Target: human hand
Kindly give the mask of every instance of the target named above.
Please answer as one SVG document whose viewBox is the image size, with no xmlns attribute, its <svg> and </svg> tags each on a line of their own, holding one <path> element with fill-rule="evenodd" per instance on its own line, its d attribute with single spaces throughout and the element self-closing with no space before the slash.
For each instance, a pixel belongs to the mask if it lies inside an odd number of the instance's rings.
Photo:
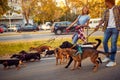
<svg viewBox="0 0 120 80">
<path fill-rule="evenodd" d="M 99 27 L 100 26 L 96 26 L 94 30 L 94 31 L 98 31 Z"/>
<path fill-rule="evenodd" d="M 70 32 L 69 28 L 66 28 L 66 31 L 67 33 Z"/>
<path fill-rule="evenodd" d="M 75 28 L 77 31 L 80 27 L 81 26 L 76 26 Z"/>
</svg>

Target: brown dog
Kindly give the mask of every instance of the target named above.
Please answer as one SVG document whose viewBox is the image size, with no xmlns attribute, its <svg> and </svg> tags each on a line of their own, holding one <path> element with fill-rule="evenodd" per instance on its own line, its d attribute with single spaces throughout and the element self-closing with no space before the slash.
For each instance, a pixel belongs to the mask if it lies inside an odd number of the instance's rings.
<svg viewBox="0 0 120 80">
<path fill-rule="evenodd" d="M 88 57 L 90 57 L 91 61 L 95 66 L 93 70 L 94 72 L 97 71 L 99 65 L 98 58 L 98 54 L 100 53 L 104 53 L 104 52 L 96 50 L 97 49 L 91 48 L 87 48 L 83 49 L 83 53 L 81 55 L 80 53 L 76 54 L 77 50 L 69 48 L 67 48 L 63 51 L 66 51 L 69 55 L 70 56 L 72 57 L 74 61 L 74 65 L 73 70 L 77 68 L 78 68 L 81 63 L 82 60 Z M 77 63 L 78 61 L 78 65 Z"/>
<path fill-rule="evenodd" d="M 66 64 L 68 59 L 69 59 L 69 55 L 63 50 L 65 49 L 57 48 L 53 51 L 55 52 L 56 60 L 56 64 L 57 66 L 60 59 L 60 64 L 64 63 L 65 60 Z"/>
<path fill-rule="evenodd" d="M 39 53 L 46 51 L 46 50 L 50 50 L 51 47 L 49 46 L 45 46 L 47 45 L 44 46 L 32 47 L 29 48 L 30 51 L 34 51 L 32 50 L 36 51 L 41 52 Z"/>
</svg>

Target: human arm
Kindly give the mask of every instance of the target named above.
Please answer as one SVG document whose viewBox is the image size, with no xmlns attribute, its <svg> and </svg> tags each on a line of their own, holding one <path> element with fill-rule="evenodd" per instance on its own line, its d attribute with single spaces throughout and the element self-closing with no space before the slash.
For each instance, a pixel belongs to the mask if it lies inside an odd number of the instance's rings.
<svg viewBox="0 0 120 80">
<path fill-rule="evenodd" d="M 97 31 L 99 28 L 104 22 L 102 19 L 99 21 L 99 23 L 94 30 L 95 31 Z"/>
<path fill-rule="evenodd" d="M 78 18 L 75 18 L 77 19 L 73 22 L 66 28 L 67 30 L 73 26 L 78 20 Z"/>
</svg>

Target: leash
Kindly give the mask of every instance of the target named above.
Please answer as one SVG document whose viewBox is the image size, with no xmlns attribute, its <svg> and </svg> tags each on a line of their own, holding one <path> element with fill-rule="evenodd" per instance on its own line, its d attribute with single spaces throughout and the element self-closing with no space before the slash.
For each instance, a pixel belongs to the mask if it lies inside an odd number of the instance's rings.
<svg viewBox="0 0 120 80">
<path fill-rule="evenodd" d="M 71 48 L 71 49 L 77 45 L 78 44 L 74 44 Z"/>
<path fill-rule="evenodd" d="M 86 38 L 90 37 L 94 32 L 97 32 L 95 30 L 91 32 Z"/>
<path fill-rule="evenodd" d="M 56 38 L 51 38 L 49 39 L 44 43 L 40 45 L 39 46 L 39 47 L 43 45 L 51 42 L 52 44 L 53 40 L 54 42 Z"/>
</svg>

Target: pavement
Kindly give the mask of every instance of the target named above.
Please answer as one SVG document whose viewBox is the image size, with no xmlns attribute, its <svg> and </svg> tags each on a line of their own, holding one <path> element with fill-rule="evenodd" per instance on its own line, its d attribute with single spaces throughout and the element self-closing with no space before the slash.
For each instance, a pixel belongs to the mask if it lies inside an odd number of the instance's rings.
<svg viewBox="0 0 120 80">
<path fill-rule="evenodd" d="M 21 66 L 21 69 L 19 70 L 17 70 L 13 67 L 7 70 L 3 70 L 3 67 L 0 63 L 0 80 L 120 80 L 120 51 L 118 51 L 116 56 L 116 60 L 117 64 L 115 67 L 109 67 L 111 68 L 105 67 L 106 63 L 103 63 L 99 65 L 99 68 L 97 72 L 94 72 L 92 71 L 93 65 L 88 57 L 87 59 L 86 59 L 82 61 L 82 68 L 74 70 L 71 70 L 71 69 L 73 65 L 72 63 L 68 69 L 64 68 L 66 64 L 59 65 L 55 65 L 55 57 L 42 58 L 41 61 L 33 62 L 29 62 L 25 63 L 25 66 Z M 103 59 L 105 56 L 101 54 L 99 56 Z"/>
</svg>

